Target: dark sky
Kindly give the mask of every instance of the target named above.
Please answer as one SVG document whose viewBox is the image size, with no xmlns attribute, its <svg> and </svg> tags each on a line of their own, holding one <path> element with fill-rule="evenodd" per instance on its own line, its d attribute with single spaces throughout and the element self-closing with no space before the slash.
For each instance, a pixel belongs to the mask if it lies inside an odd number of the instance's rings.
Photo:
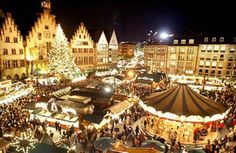
<svg viewBox="0 0 236 153">
<path fill-rule="evenodd" d="M 162 31 L 164 30 L 176 34 L 208 32 L 209 33 L 236 33 L 236 24 L 235 17 L 236 13 L 233 1 L 227 0 L 171 0 L 96 0 L 52 0 L 52 12 L 56 17 L 58 23 L 61 23 L 62 27 L 67 35 L 69 36 L 74 33 L 76 28 L 80 22 L 84 22 L 86 26 L 90 29 L 98 28 L 102 29 L 114 27 L 117 32 L 119 41 L 129 40 L 130 41 L 140 41 L 145 39 L 147 34 L 151 29 L 155 31 Z M 14 18 L 22 31 L 23 35 L 27 32 L 33 24 L 37 16 L 37 12 L 41 12 L 40 4 L 40 0 L 0 0 L 0 7 L 4 12 L 8 11 L 12 13 Z"/>
</svg>

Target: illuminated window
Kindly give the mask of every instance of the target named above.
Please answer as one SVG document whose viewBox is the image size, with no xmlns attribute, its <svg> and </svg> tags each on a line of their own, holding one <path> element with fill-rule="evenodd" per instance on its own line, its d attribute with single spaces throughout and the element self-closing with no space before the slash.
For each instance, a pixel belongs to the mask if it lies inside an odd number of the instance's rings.
<svg viewBox="0 0 236 153">
<path fill-rule="evenodd" d="M 208 42 L 209 38 L 208 40 L 208 37 L 205 37 L 204 40 L 204 42 Z"/>
<path fill-rule="evenodd" d="M 204 61 L 200 61 L 199 65 L 200 64 L 202 67 L 204 65 Z"/>
<path fill-rule="evenodd" d="M 194 39 L 189 39 L 189 44 L 194 44 Z"/>
<path fill-rule="evenodd" d="M 216 42 L 216 37 L 213 37 L 212 40 L 212 42 Z"/>
<path fill-rule="evenodd" d="M 206 61 L 206 65 L 205 63 L 206 66 L 210 66 L 210 61 Z"/>
<path fill-rule="evenodd" d="M 181 42 L 181 44 L 186 44 L 186 40 L 184 39 L 182 39 Z"/>
<path fill-rule="evenodd" d="M 215 45 L 214 48 L 214 50 L 219 50 L 219 45 Z"/>
<path fill-rule="evenodd" d="M 178 40 L 176 38 L 173 42 L 173 44 L 178 44 Z"/>
<path fill-rule="evenodd" d="M 224 42 L 224 37 L 220 37 L 220 42 Z"/>
<path fill-rule="evenodd" d="M 212 66 L 216 66 L 217 63 L 216 62 L 212 62 Z"/>
</svg>

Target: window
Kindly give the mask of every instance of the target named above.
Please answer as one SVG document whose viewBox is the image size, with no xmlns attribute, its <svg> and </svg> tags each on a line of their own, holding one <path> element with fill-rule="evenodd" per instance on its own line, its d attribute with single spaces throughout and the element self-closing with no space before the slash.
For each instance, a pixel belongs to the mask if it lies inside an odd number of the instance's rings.
<svg viewBox="0 0 236 153">
<path fill-rule="evenodd" d="M 199 65 L 202 66 L 204 65 L 204 61 L 200 61 Z"/>
<path fill-rule="evenodd" d="M 20 60 L 20 67 L 25 67 L 25 61 L 24 60 Z"/>
<path fill-rule="evenodd" d="M 83 45 L 88 45 L 88 42 L 83 42 Z"/>
<path fill-rule="evenodd" d="M 212 67 L 216 67 L 217 62 L 216 64 L 216 62 L 212 62 Z"/>
<path fill-rule="evenodd" d="M 18 61 L 17 60 L 13 60 L 12 63 L 13 68 L 17 68 L 18 66 Z"/>
<path fill-rule="evenodd" d="M 93 57 L 91 55 L 89 58 L 89 63 L 93 63 Z"/>
<path fill-rule="evenodd" d="M 178 40 L 176 38 L 173 42 L 173 44 L 178 44 Z"/>
<path fill-rule="evenodd" d="M 208 42 L 209 38 L 208 40 L 208 37 L 205 37 L 204 40 L 204 42 Z"/>
<path fill-rule="evenodd" d="M 224 37 L 220 37 L 220 42 L 224 42 Z"/>
<path fill-rule="evenodd" d="M 22 54 L 23 54 L 23 49 L 19 49 L 19 53 Z"/>
<path fill-rule="evenodd" d="M 93 53 L 93 49 L 89 49 L 89 53 Z"/>
<path fill-rule="evenodd" d="M 84 64 L 88 64 L 88 57 L 84 57 Z"/>
<path fill-rule="evenodd" d="M 213 37 L 212 40 L 212 42 L 216 42 L 216 37 Z"/>
<path fill-rule="evenodd" d="M 14 43 L 18 43 L 18 41 L 17 37 L 14 37 Z"/>
<path fill-rule="evenodd" d="M 221 53 L 220 58 L 224 58 L 224 54 L 222 54 Z"/>
<path fill-rule="evenodd" d="M 221 73 L 221 71 L 218 71 L 219 76 Z"/>
<path fill-rule="evenodd" d="M 81 39 L 81 35 L 79 35 L 80 40 Z"/>
<path fill-rule="evenodd" d="M 51 48 L 51 42 L 46 42 L 46 49 L 47 53 L 49 53 Z"/>
<path fill-rule="evenodd" d="M 76 48 L 72 48 L 72 51 L 73 53 L 77 53 L 77 49 Z"/>
<path fill-rule="evenodd" d="M 86 39 L 86 35 L 84 35 L 84 39 Z"/>
<path fill-rule="evenodd" d="M 3 61 L 4 65 L 5 70 L 6 69 L 10 69 L 10 60 L 5 60 L 7 61 Z"/>
<path fill-rule="evenodd" d="M 199 73 L 202 73 L 202 69 L 199 69 Z"/>
<path fill-rule="evenodd" d="M 194 44 L 194 39 L 189 39 L 189 44 Z"/>
<path fill-rule="evenodd" d="M 8 55 L 8 49 L 4 48 L 3 51 L 3 55 Z"/>
<path fill-rule="evenodd" d="M 215 70 L 213 70 L 212 69 L 211 74 L 215 74 Z"/>
<path fill-rule="evenodd" d="M 207 70 L 206 68 L 205 73 L 208 74 L 208 69 Z"/>
<path fill-rule="evenodd" d="M 8 37 L 6 37 L 5 40 L 6 43 L 9 43 L 10 42 L 10 38 Z"/>
<path fill-rule="evenodd" d="M 49 26 L 46 25 L 45 28 L 47 31 L 49 28 Z"/>
<path fill-rule="evenodd" d="M 16 55 L 16 49 L 12 49 L 11 52 L 12 50 L 12 55 Z"/>
<path fill-rule="evenodd" d="M 205 63 L 206 66 L 210 66 L 210 61 L 206 61 L 206 65 Z"/>
<path fill-rule="evenodd" d="M 43 55 L 39 55 L 39 60 L 43 60 Z"/>
<path fill-rule="evenodd" d="M 184 39 L 182 39 L 181 42 L 181 44 L 186 44 L 186 40 Z"/>
<path fill-rule="evenodd" d="M 84 53 L 88 53 L 88 49 L 86 48 L 84 48 Z"/>
<path fill-rule="evenodd" d="M 44 34 L 45 39 L 46 38 L 50 38 L 50 32 L 49 31 L 45 31 Z"/>
<path fill-rule="evenodd" d="M 9 32 L 12 32 L 12 28 L 11 29 L 10 27 Z"/>
<path fill-rule="evenodd" d="M 38 40 L 41 40 L 42 36 L 42 34 L 40 33 L 38 33 Z"/>
</svg>

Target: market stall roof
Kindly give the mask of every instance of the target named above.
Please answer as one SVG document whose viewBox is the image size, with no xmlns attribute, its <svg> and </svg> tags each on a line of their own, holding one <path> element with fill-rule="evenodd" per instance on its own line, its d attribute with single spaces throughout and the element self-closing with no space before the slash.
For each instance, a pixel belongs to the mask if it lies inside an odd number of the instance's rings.
<svg viewBox="0 0 236 153">
<path fill-rule="evenodd" d="M 221 114 L 225 112 L 226 112 L 226 108 L 220 103 L 214 101 L 196 93 L 190 87 L 185 84 L 177 84 L 172 87 L 172 88 L 162 92 L 151 94 L 150 96 L 146 97 L 144 101 L 147 105 L 152 107 L 159 111 L 164 112 L 162 113 L 169 112 L 178 115 L 182 115 L 186 116 L 197 115 L 203 117 L 216 115 L 214 114 Z"/>
<path fill-rule="evenodd" d="M 129 108 L 133 105 L 133 103 L 128 101 L 129 100 L 125 100 L 123 101 L 118 103 L 106 109 L 108 110 L 112 113 L 114 114 L 118 114 L 125 110 Z"/>
<path fill-rule="evenodd" d="M 30 153 L 67 153 L 67 149 L 62 148 L 53 146 L 51 145 L 40 143 L 38 145 L 37 143 L 34 149 L 33 147 L 33 149 L 28 152 Z"/>
</svg>

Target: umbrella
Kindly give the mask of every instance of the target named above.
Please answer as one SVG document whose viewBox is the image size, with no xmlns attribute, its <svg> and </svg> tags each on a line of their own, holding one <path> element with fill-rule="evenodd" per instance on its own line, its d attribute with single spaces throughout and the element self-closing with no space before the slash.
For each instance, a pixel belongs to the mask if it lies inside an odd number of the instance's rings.
<svg viewBox="0 0 236 153">
<path fill-rule="evenodd" d="M 159 151 L 164 152 L 165 152 L 165 145 L 159 141 L 153 140 L 148 140 L 144 142 L 141 144 L 142 147 L 153 148 Z"/>
<path fill-rule="evenodd" d="M 94 146 L 97 150 L 104 151 L 109 148 L 112 147 L 112 143 L 116 142 L 114 141 L 116 140 L 110 137 L 103 137 L 94 142 Z"/>
</svg>

